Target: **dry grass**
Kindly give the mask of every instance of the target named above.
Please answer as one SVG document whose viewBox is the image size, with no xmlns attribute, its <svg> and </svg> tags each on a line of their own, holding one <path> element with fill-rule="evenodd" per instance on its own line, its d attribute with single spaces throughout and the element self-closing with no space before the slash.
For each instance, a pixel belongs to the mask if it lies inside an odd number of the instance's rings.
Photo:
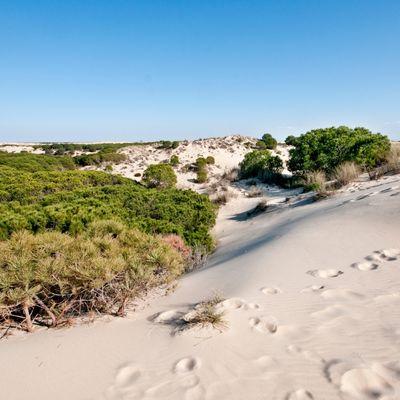
<svg viewBox="0 0 400 400">
<path fill-rule="evenodd" d="M 250 188 L 247 192 L 248 197 L 254 198 L 255 197 L 261 197 L 263 194 L 263 190 L 257 186 L 255 185 L 254 185 L 250 187 Z"/>
<path fill-rule="evenodd" d="M 334 173 L 334 177 L 337 181 L 340 186 L 343 186 L 348 184 L 356 179 L 357 179 L 361 172 L 359 166 L 353 162 L 345 162 L 336 167 Z"/>
<path fill-rule="evenodd" d="M 222 179 L 226 180 L 229 182 L 233 182 L 237 180 L 239 175 L 239 169 L 237 168 L 233 168 L 229 170 L 227 170 L 225 171 L 222 176 Z"/>
<path fill-rule="evenodd" d="M 144 295 L 149 288 L 170 282 L 184 271 L 184 262 L 182 256 L 161 238 L 148 235 L 133 229 L 127 229 L 116 221 L 100 221 L 92 224 L 86 234 L 75 237 L 57 232 L 40 233 L 35 235 L 25 231 L 14 233 L 9 240 L 0 241 L 0 327 L 11 325 L 31 332 L 36 324 L 54 327 L 61 325 L 72 318 L 100 314 L 111 314 L 124 315 L 126 305 L 134 298 Z"/>
<path fill-rule="evenodd" d="M 388 154 L 386 158 L 386 164 L 389 171 L 387 172 L 393 172 L 397 173 L 400 172 L 400 142 L 393 142 L 392 145 L 391 149 Z"/>
<path fill-rule="evenodd" d="M 219 294 L 215 294 L 208 299 L 197 304 L 193 311 L 185 315 L 182 319 L 182 329 L 189 329 L 194 327 L 198 327 L 203 328 L 208 326 L 212 326 L 213 328 L 221 330 L 226 329 L 228 325 L 224 317 L 225 313 L 222 311 L 217 311 L 216 308 L 217 305 L 225 299 Z"/>
<path fill-rule="evenodd" d="M 310 172 L 306 174 L 305 178 L 306 188 L 309 190 L 317 191 L 318 192 L 322 192 L 326 191 L 326 176 L 324 172 L 322 171 L 313 171 L 315 172 Z"/>
</svg>

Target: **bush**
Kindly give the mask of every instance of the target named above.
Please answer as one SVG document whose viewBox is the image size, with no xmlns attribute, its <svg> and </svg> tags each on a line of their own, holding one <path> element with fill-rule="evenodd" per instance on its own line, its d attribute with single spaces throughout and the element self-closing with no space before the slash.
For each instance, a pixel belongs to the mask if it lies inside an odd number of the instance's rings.
<svg viewBox="0 0 400 400">
<path fill-rule="evenodd" d="M 282 170 L 283 166 L 282 160 L 278 156 L 274 156 L 267 150 L 256 150 L 246 154 L 243 160 L 240 165 L 240 177 L 243 178 L 259 177 L 262 179 L 266 180 L 269 175 L 279 174 Z"/>
<path fill-rule="evenodd" d="M 54 156 L 25 153 L 9 153 L 0 151 L 0 166 L 7 166 L 15 168 L 21 171 L 34 172 L 39 170 L 54 171 L 71 170 L 75 169 L 75 165 L 71 157 L 63 156 Z"/>
<path fill-rule="evenodd" d="M 265 143 L 267 149 L 275 149 L 277 145 L 277 143 L 276 139 L 273 138 L 271 134 L 267 133 L 262 136 L 261 141 Z"/>
<path fill-rule="evenodd" d="M 7 167 L 0 167 L 0 239 L 7 239 L 13 232 L 24 229 L 37 233 L 47 230 L 54 230 L 72 234 L 78 234 L 85 231 L 91 222 L 100 219 L 117 219 L 130 228 L 137 228 L 144 232 L 152 234 L 164 234 L 173 233 L 183 237 L 186 243 L 192 247 L 201 246 L 210 251 L 214 245 L 208 230 L 215 224 L 215 209 L 208 197 L 189 190 L 167 189 L 148 189 L 129 179 L 99 171 L 75 171 L 51 172 L 45 171 L 33 173 L 20 171 Z"/>
<path fill-rule="evenodd" d="M 170 163 L 172 166 L 176 166 L 180 163 L 179 158 L 177 155 L 172 155 L 170 159 Z"/>
<path fill-rule="evenodd" d="M 335 168 L 334 173 L 334 177 L 337 181 L 337 183 L 341 186 L 347 185 L 349 183 L 355 180 L 360 174 L 360 169 L 358 165 L 353 162 L 344 162 Z"/>
<path fill-rule="evenodd" d="M 80 167 L 94 165 L 100 165 L 106 162 L 110 162 L 113 163 L 118 164 L 126 160 L 128 158 L 125 154 L 108 151 L 105 150 L 94 154 L 85 154 L 73 157 L 73 161 Z"/>
<path fill-rule="evenodd" d="M 292 172 L 303 174 L 309 171 L 316 171 L 321 170 L 328 174 L 332 174 L 336 167 L 346 161 L 353 161 L 359 165 L 367 169 L 373 168 L 381 163 L 385 158 L 390 148 L 390 142 L 388 138 L 380 134 L 374 134 L 364 128 L 357 128 L 353 129 L 344 126 L 336 128 L 334 127 L 309 131 L 296 139 L 295 146 L 290 152 L 289 168 Z"/>
<path fill-rule="evenodd" d="M 209 165 L 214 165 L 215 163 L 215 158 L 212 156 L 208 156 L 206 159 L 206 163 Z"/>
<path fill-rule="evenodd" d="M 142 180 L 148 188 L 170 188 L 175 186 L 177 182 L 177 178 L 174 171 L 170 165 L 166 164 L 153 164 L 149 166 L 144 172 Z"/>
<path fill-rule="evenodd" d="M 207 160 L 203 157 L 198 157 L 196 160 L 196 168 L 199 169 L 205 168 L 207 164 Z"/>
<path fill-rule="evenodd" d="M 295 146 L 297 141 L 297 138 L 295 136 L 291 135 L 289 135 L 285 140 L 285 144 L 289 146 Z"/>
<path fill-rule="evenodd" d="M 57 232 L 48 232 L 37 235 L 24 231 L 13 234 L 9 240 L 0 242 L 0 325 L 12 321 L 20 325 L 24 322 L 26 330 L 31 331 L 35 322 L 51 326 L 55 326 L 64 322 L 71 317 L 86 315 L 91 312 L 123 315 L 126 304 L 131 299 L 144 294 L 147 289 L 160 284 L 169 282 L 183 272 L 184 264 L 181 255 L 169 245 L 159 238 L 148 235 L 134 229 L 127 229 L 120 224 L 101 221 L 91 226 L 87 233 L 76 238 Z"/>
<path fill-rule="evenodd" d="M 202 168 L 197 171 L 197 175 L 196 182 L 199 183 L 203 183 L 207 182 L 208 179 L 208 175 L 206 169 Z"/>
<path fill-rule="evenodd" d="M 179 141 L 161 141 L 159 147 L 159 148 L 164 149 L 176 149 L 179 145 Z"/>
</svg>

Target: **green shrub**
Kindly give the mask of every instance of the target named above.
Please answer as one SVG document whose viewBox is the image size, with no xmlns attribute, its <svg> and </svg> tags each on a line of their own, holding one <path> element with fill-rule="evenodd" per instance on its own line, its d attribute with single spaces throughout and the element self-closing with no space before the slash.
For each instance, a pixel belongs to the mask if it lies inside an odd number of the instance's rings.
<svg viewBox="0 0 400 400">
<path fill-rule="evenodd" d="M 124 314 L 125 305 L 132 299 L 143 294 L 150 287 L 169 282 L 183 272 L 184 266 L 182 256 L 162 239 L 141 232 L 135 229 L 128 229 L 114 221 L 108 222 L 100 221 L 91 225 L 86 233 L 75 238 L 58 232 L 47 232 L 35 235 L 25 231 L 14 233 L 9 240 L 0 242 L 0 325 L 11 320 L 31 331 L 34 322 L 54 326 L 64 322 L 70 317 L 81 316 L 91 312 Z"/>
<path fill-rule="evenodd" d="M 196 182 L 199 183 L 203 183 L 207 182 L 208 178 L 207 170 L 203 168 L 197 171 L 197 177 Z"/>
<path fill-rule="evenodd" d="M 75 165 L 71 157 L 42 155 L 27 153 L 9 153 L 0 151 L 0 166 L 7 166 L 15 168 L 22 171 L 34 172 L 40 170 L 53 171 L 70 170 L 75 169 Z"/>
<path fill-rule="evenodd" d="M 215 163 L 215 158 L 212 156 L 208 156 L 206 159 L 206 163 L 209 165 L 214 165 Z"/>
<path fill-rule="evenodd" d="M 199 169 L 205 168 L 207 164 L 207 160 L 203 157 L 198 157 L 196 160 L 196 168 Z"/>
<path fill-rule="evenodd" d="M 73 157 L 73 161 L 80 167 L 92 165 L 100 165 L 106 162 L 110 162 L 113 163 L 118 164 L 126 160 L 128 158 L 125 154 L 106 151 L 102 151 L 97 153 L 91 154 L 85 154 L 78 156 Z"/>
<path fill-rule="evenodd" d="M 283 166 L 282 160 L 278 156 L 274 156 L 267 150 L 254 150 L 254 151 L 247 153 L 244 158 L 240 165 L 240 177 L 245 178 L 258 177 L 263 180 L 266 181 L 270 180 L 275 174 L 279 174 L 282 170 Z"/>
<path fill-rule="evenodd" d="M 262 150 L 268 149 L 267 148 L 267 146 L 265 142 L 261 140 L 260 140 L 256 142 L 256 145 L 257 149 Z"/>
<path fill-rule="evenodd" d="M 153 164 L 148 166 L 144 172 L 142 180 L 146 185 L 147 187 L 152 188 L 168 188 L 173 187 L 177 184 L 177 179 L 174 171 L 170 164 Z"/>
<path fill-rule="evenodd" d="M 209 231 L 215 222 L 215 209 L 208 197 L 189 190 L 168 189 L 162 190 L 146 188 L 135 182 L 123 177 L 96 171 L 45 171 L 33 173 L 21 171 L 7 167 L 0 167 L 0 239 L 6 239 L 15 231 L 26 229 L 35 233 L 47 230 L 55 230 L 67 233 L 76 234 L 85 231 L 91 222 L 100 219 L 117 219 L 127 226 L 152 234 L 177 234 L 184 238 L 186 243 L 192 247 L 200 246 L 209 250 L 214 246 Z"/>
<path fill-rule="evenodd" d="M 295 146 L 296 144 L 297 138 L 295 136 L 291 135 L 289 135 L 285 140 L 285 144 L 291 146 Z"/>
<path fill-rule="evenodd" d="M 262 136 L 261 141 L 265 143 L 267 149 L 275 149 L 277 145 L 277 143 L 276 139 L 273 138 L 271 134 L 267 133 Z"/>
<path fill-rule="evenodd" d="M 175 148 L 179 147 L 179 141 L 161 141 L 159 147 L 161 149 L 177 149 Z"/>
<path fill-rule="evenodd" d="M 292 172 L 303 174 L 309 171 L 314 171 L 321 170 L 330 175 L 337 166 L 347 161 L 353 161 L 364 168 L 369 169 L 379 165 L 384 159 L 390 148 L 390 142 L 388 138 L 380 134 L 374 134 L 364 128 L 350 128 L 344 126 L 336 128 L 334 127 L 309 131 L 296 139 L 295 146 L 290 152 L 289 168 Z"/>
<path fill-rule="evenodd" d="M 173 166 L 179 165 L 180 161 L 179 162 L 179 157 L 176 155 L 172 155 L 170 159 L 170 164 Z"/>
</svg>

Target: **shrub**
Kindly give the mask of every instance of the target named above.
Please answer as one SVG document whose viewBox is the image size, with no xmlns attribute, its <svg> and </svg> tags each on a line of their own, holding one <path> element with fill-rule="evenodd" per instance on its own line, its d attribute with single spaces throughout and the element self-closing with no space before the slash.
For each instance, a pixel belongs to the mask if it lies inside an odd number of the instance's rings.
<svg viewBox="0 0 400 400">
<path fill-rule="evenodd" d="M 191 248 L 186 245 L 184 241 L 179 235 L 173 234 L 170 234 L 162 236 L 162 240 L 169 245 L 179 253 L 180 253 L 184 260 L 188 260 L 190 257 L 192 253 Z"/>
<path fill-rule="evenodd" d="M 206 167 L 207 164 L 207 160 L 203 157 L 198 157 L 196 160 L 196 165 L 197 169 L 201 169 Z"/>
<path fill-rule="evenodd" d="M 20 171 L 34 172 L 39 170 L 54 171 L 71 170 L 75 169 L 75 165 L 71 157 L 63 156 L 54 156 L 25 153 L 9 153 L 0 151 L 0 166 L 7 166 L 15 168 Z"/>
<path fill-rule="evenodd" d="M 113 171 L 113 169 L 112 165 L 106 165 L 105 167 L 105 171 L 109 172 Z"/>
<path fill-rule="evenodd" d="M 267 150 L 256 150 L 246 154 L 243 160 L 240 165 L 240 174 L 241 178 L 259 177 L 263 179 L 267 179 L 268 175 L 278 174 L 282 171 L 283 165 L 282 161 L 279 156 L 274 156 Z"/>
<path fill-rule="evenodd" d="M 202 168 L 197 171 L 197 175 L 196 182 L 199 183 L 203 183 L 207 182 L 208 179 L 208 175 L 206 169 Z"/>
<path fill-rule="evenodd" d="M 215 163 L 215 158 L 212 156 L 208 156 L 206 159 L 206 163 L 209 165 L 214 165 Z"/>
<path fill-rule="evenodd" d="M 126 304 L 133 298 L 142 295 L 150 287 L 169 282 L 183 272 L 184 266 L 183 260 L 177 251 L 160 239 L 132 229 L 128 229 L 112 222 L 108 228 L 106 222 L 101 222 L 100 226 L 91 226 L 87 233 L 76 238 L 57 232 L 48 232 L 37 235 L 24 231 L 13 234 L 9 240 L 0 242 L 0 324 L 10 320 L 20 324 L 24 322 L 27 330 L 31 331 L 35 322 L 52 326 L 65 322 L 66 318 L 85 315 L 91 312 L 123 315 Z"/>
<path fill-rule="evenodd" d="M 172 155 L 170 159 L 170 163 L 172 166 L 176 166 L 180 163 L 179 158 L 177 155 Z"/>
<path fill-rule="evenodd" d="M 295 136 L 291 135 L 289 135 L 285 140 L 285 144 L 289 146 L 295 146 L 296 144 L 297 138 Z"/>
<path fill-rule="evenodd" d="M 94 165 L 100 165 L 106 162 L 110 162 L 113 163 L 118 164 L 126 160 L 127 156 L 121 153 L 117 153 L 107 150 L 106 150 L 93 154 L 85 154 L 73 157 L 73 161 L 80 167 Z"/>
<path fill-rule="evenodd" d="M 268 149 L 267 148 L 267 146 L 265 142 L 261 140 L 260 140 L 256 142 L 256 145 L 257 149 L 262 150 Z"/>
<path fill-rule="evenodd" d="M 179 141 L 161 141 L 159 147 L 159 148 L 164 149 L 176 149 L 179 145 Z"/>
<path fill-rule="evenodd" d="M 45 171 L 33 173 L 20 171 L 7 167 L 0 167 L 0 239 L 6 239 L 17 230 L 26 229 L 35 233 L 52 230 L 75 234 L 85 231 L 90 223 L 98 219 L 116 219 L 128 226 L 152 234 L 164 234 L 173 233 L 183 237 L 186 243 L 192 247 L 201 246 L 209 250 L 213 248 L 213 242 L 208 230 L 215 224 L 215 209 L 208 197 L 189 190 L 180 190 L 173 188 L 161 190 L 155 189 L 148 189 L 129 179 L 99 171 Z"/>
<path fill-rule="evenodd" d="M 153 164 L 149 166 L 144 172 L 142 180 L 148 188 L 168 188 L 176 186 L 177 179 L 174 171 L 170 165 L 166 164 Z"/>
<path fill-rule="evenodd" d="M 342 186 L 346 185 L 356 179 L 360 174 L 360 169 L 358 165 L 353 162 L 344 162 L 335 168 L 333 176 L 337 181 L 340 186 Z"/>
<path fill-rule="evenodd" d="M 336 167 L 346 161 L 353 161 L 366 169 L 370 169 L 378 165 L 385 159 L 390 147 L 390 143 L 388 138 L 380 134 L 374 134 L 364 128 L 350 128 L 342 126 L 337 128 L 333 127 L 324 129 L 319 129 L 310 131 L 296 139 L 295 146 L 290 152 L 289 168 L 292 172 L 303 174 L 309 171 L 316 171 L 321 170 L 328 174 L 332 174 Z"/>
<path fill-rule="evenodd" d="M 261 141 L 265 143 L 267 149 L 275 149 L 277 145 L 277 143 L 276 139 L 273 138 L 271 134 L 267 133 L 262 136 Z"/>
</svg>

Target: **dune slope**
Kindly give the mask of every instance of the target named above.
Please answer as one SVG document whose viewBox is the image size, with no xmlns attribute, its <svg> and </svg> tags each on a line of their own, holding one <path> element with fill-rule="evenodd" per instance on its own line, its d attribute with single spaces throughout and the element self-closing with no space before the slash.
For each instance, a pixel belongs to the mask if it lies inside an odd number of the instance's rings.
<svg viewBox="0 0 400 400">
<path fill-rule="evenodd" d="M 227 209 L 221 213 L 217 228 L 220 244 L 205 269 L 191 273 L 182 279 L 173 294 L 152 301 L 150 306 L 124 319 L 114 319 L 107 323 L 101 321 L 68 329 L 41 331 L 34 334 L 11 337 L 0 342 L 0 398 L 17 400 L 84 399 L 185 399 L 189 400 L 206 399 L 269 399 L 296 400 L 313 399 L 369 399 L 394 400 L 400 397 L 400 178 L 392 177 L 368 189 L 340 195 L 320 202 L 289 207 L 244 220 Z M 194 304 L 211 295 L 214 290 L 220 291 L 226 300 L 216 306 L 225 312 L 228 328 L 220 330 L 204 329 L 176 332 L 175 320 L 193 308 Z"/>
</svg>

